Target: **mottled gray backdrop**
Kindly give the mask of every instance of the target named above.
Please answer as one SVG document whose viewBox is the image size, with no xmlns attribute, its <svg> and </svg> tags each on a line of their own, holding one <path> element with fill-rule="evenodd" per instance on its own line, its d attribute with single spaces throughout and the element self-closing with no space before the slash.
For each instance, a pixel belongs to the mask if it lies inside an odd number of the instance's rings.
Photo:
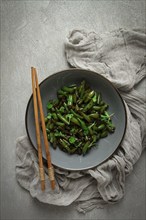
<svg viewBox="0 0 146 220">
<path fill-rule="evenodd" d="M 17 183 L 15 177 L 15 142 L 17 137 L 26 134 L 24 121 L 26 106 L 31 93 L 31 86 L 30 67 L 35 66 L 38 70 L 40 80 L 57 71 L 68 67 L 64 54 L 64 43 L 69 32 L 75 28 L 80 28 L 99 33 L 112 30 L 121 27 L 130 28 L 144 27 L 146 23 L 145 16 L 146 4 L 144 0 L 92 0 L 85 0 L 80 1 L 76 0 L 62 1 L 20 1 L 14 0 L 5 1 L 1 1 L 1 82 L 1 139 L 1 206 L 1 219 L 29 219 L 33 220 L 54 219 L 61 219 L 65 220 L 70 219 L 107 219 L 118 220 L 123 219 L 127 220 L 140 219 L 145 219 L 145 166 L 145 151 L 136 165 L 132 173 L 127 179 L 125 196 L 120 203 L 108 207 L 104 209 L 95 209 L 85 215 L 77 213 L 73 205 L 68 207 L 57 207 L 50 205 L 42 204 L 30 197 L 29 193 L 20 187 Z M 141 92 L 144 92 L 145 87 L 143 82 Z"/>
</svg>

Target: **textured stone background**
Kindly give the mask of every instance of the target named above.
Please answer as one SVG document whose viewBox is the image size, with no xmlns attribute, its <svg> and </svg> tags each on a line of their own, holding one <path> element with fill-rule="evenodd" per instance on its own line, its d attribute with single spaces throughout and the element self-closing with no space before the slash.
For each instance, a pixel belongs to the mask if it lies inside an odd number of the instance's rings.
<svg viewBox="0 0 146 220">
<path fill-rule="evenodd" d="M 15 177 L 15 142 L 17 137 L 26 134 L 24 121 L 26 106 L 31 93 L 31 86 L 30 67 L 33 66 L 37 67 L 40 81 L 50 74 L 68 67 L 64 54 L 64 43 L 69 32 L 75 28 L 80 28 L 99 33 L 115 29 L 121 27 L 130 28 L 145 27 L 146 3 L 142 0 L 122 0 L 108 0 L 62 1 L 11 1 L 13 0 L 5 1 L 1 1 L 1 155 L 1 219 L 36 219 L 64 219 L 110 219 L 114 220 L 127 219 L 145 219 L 145 151 L 137 163 L 132 173 L 127 179 L 125 196 L 120 203 L 108 207 L 104 209 L 95 209 L 85 215 L 77 213 L 73 205 L 66 207 L 59 207 L 43 204 L 31 198 L 29 194 L 17 184 Z M 143 82 L 143 88 L 142 92 L 144 92 L 145 87 Z"/>
</svg>

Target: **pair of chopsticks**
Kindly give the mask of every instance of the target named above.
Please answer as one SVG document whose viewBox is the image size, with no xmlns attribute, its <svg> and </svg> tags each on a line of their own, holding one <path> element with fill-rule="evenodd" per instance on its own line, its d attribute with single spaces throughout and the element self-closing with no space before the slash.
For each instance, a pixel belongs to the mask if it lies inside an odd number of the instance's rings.
<svg viewBox="0 0 146 220">
<path fill-rule="evenodd" d="M 40 113 L 40 118 L 42 127 L 44 143 L 45 147 L 47 161 L 48 167 L 48 174 L 51 184 L 51 188 L 53 189 L 55 188 L 55 184 L 54 171 L 53 167 L 51 163 L 51 157 L 49 149 L 49 143 L 47 137 L 45 123 L 44 115 L 41 98 L 40 90 L 38 82 L 37 72 L 35 68 L 33 67 L 31 67 L 32 85 L 33 97 L 34 113 L 35 119 L 36 135 L 38 151 L 39 167 L 40 176 L 41 186 L 42 191 L 46 190 L 45 189 L 45 174 L 43 165 L 42 150 L 41 141 L 40 128 L 40 124 L 38 116 L 38 113 Z M 39 107 L 39 112 L 38 110 Z"/>
</svg>

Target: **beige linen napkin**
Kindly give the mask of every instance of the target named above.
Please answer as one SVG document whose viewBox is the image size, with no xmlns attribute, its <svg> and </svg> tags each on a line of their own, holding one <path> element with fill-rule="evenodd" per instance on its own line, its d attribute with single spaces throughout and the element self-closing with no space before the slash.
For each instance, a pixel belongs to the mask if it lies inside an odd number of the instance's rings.
<svg viewBox="0 0 146 220">
<path fill-rule="evenodd" d="M 34 150 L 26 136 L 17 139 L 16 150 L 16 177 L 19 184 L 30 192 L 31 196 L 36 198 L 40 201 L 46 203 L 61 206 L 67 206 L 74 202 L 77 206 L 78 211 L 85 212 L 90 210 L 96 207 L 100 207 L 106 204 L 113 204 L 120 201 L 120 199 L 124 196 L 126 176 L 132 171 L 134 165 L 138 160 L 143 150 L 146 145 L 145 140 L 146 129 L 145 116 L 145 105 L 146 101 L 144 95 L 138 93 L 135 88 L 135 85 L 139 83 L 146 75 L 146 35 L 143 29 L 131 30 L 118 29 L 113 31 L 102 34 L 98 34 L 93 32 L 89 32 L 82 30 L 73 30 L 70 34 L 65 44 L 65 49 L 67 60 L 71 66 L 86 69 L 93 70 L 109 79 L 119 90 L 125 102 L 127 114 L 127 127 L 125 136 L 123 141 L 114 155 L 108 160 L 95 168 L 84 171 L 69 171 L 58 168 L 55 168 L 56 187 L 55 191 L 52 192 L 49 181 L 46 181 L 46 191 L 42 192 L 40 187 L 38 159 L 36 151 Z M 46 179 L 48 179 L 47 172 L 46 173 Z"/>
</svg>

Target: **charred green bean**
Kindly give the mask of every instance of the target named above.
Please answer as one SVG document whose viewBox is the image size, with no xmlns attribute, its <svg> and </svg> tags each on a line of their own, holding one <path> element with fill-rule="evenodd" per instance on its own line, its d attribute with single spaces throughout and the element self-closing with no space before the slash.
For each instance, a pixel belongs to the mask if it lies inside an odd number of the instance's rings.
<svg viewBox="0 0 146 220">
<path fill-rule="evenodd" d="M 75 154 L 84 155 L 97 143 L 99 139 L 107 137 L 111 133 L 115 132 L 115 127 L 112 122 L 112 118 L 113 114 L 110 115 L 108 111 L 109 105 L 104 101 L 100 92 L 95 90 L 89 86 L 85 80 L 84 80 L 78 85 L 75 84 L 61 87 L 57 92 L 57 98 L 53 100 L 51 98 L 47 104 L 47 114 L 45 118 L 45 122 L 48 140 L 51 144 L 51 146 L 55 149 L 58 147 L 63 151 L 70 154 Z"/>
</svg>

